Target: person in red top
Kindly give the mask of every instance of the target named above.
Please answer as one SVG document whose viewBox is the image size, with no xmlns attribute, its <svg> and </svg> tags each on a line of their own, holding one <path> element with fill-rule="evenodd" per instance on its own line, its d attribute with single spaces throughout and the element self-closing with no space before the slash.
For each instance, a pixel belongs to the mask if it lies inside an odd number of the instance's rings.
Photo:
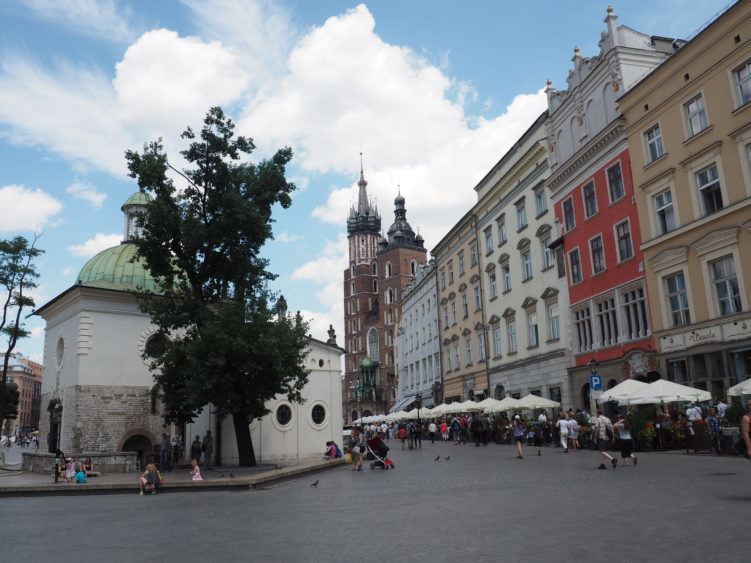
<svg viewBox="0 0 751 563">
<path fill-rule="evenodd" d="M 465 415 L 461 415 L 460 421 L 461 431 L 461 440 L 462 444 L 466 444 L 466 439 L 467 433 L 468 423 L 467 419 Z"/>
<path fill-rule="evenodd" d="M 443 420 L 440 425 L 441 436 L 443 441 L 446 442 L 448 441 L 448 426 L 447 421 Z"/>
</svg>

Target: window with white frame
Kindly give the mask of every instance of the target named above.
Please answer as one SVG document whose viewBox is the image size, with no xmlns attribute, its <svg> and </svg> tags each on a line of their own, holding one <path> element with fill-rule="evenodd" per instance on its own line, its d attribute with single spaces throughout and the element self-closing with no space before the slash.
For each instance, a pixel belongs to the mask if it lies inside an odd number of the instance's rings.
<svg viewBox="0 0 751 563">
<path fill-rule="evenodd" d="M 455 301 L 452 301 L 451 303 L 451 307 L 452 323 L 455 324 L 456 324 L 456 305 Z"/>
<path fill-rule="evenodd" d="M 653 196 L 654 205 L 656 216 L 656 221 L 657 229 L 659 234 L 665 234 L 675 229 L 675 222 L 674 209 L 672 197 L 672 193 L 670 189 L 666 189 Z"/>
<path fill-rule="evenodd" d="M 563 214 L 565 230 L 570 231 L 576 227 L 573 201 L 572 197 L 563 202 Z"/>
<path fill-rule="evenodd" d="M 735 81 L 740 103 L 742 105 L 750 101 L 751 101 L 751 61 L 747 61 L 733 71 Z"/>
<path fill-rule="evenodd" d="M 448 306 L 444 306 L 444 328 L 448 328 L 449 324 Z"/>
<path fill-rule="evenodd" d="M 621 293 L 622 312 L 622 320 L 625 339 L 630 340 L 646 337 L 649 333 L 649 323 L 644 288 L 640 286 L 636 288 L 625 291 Z"/>
<path fill-rule="evenodd" d="M 512 318 L 507 320 L 507 327 L 508 345 L 509 353 L 513 353 L 517 352 L 517 340 L 516 325 L 515 320 Z"/>
<path fill-rule="evenodd" d="M 462 312 L 463 318 L 469 317 L 468 316 L 468 302 L 466 293 L 462 293 Z"/>
<path fill-rule="evenodd" d="M 547 203 L 544 186 L 535 189 L 535 200 L 536 212 L 537 216 L 542 215 L 548 208 Z"/>
<path fill-rule="evenodd" d="M 733 255 L 729 255 L 713 261 L 709 264 L 718 305 L 719 314 L 722 316 L 738 313 L 742 310 L 739 290 L 739 286 L 735 269 Z"/>
<path fill-rule="evenodd" d="M 647 147 L 648 158 L 648 162 L 652 162 L 659 158 L 664 154 L 664 150 L 662 141 L 660 128 L 659 125 L 655 125 L 644 133 L 644 135 Z"/>
<path fill-rule="evenodd" d="M 478 261 L 477 251 L 477 247 L 476 243 L 473 243 L 470 248 L 471 258 L 471 266 L 473 266 L 477 265 Z"/>
<path fill-rule="evenodd" d="M 473 287 L 474 303 L 475 311 L 479 311 L 480 310 L 482 305 L 481 302 L 481 296 L 479 283 Z"/>
<path fill-rule="evenodd" d="M 453 285 L 454 281 L 453 265 L 449 264 L 448 267 L 448 283 Z"/>
<path fill-rule="evenodd" d="M 462 275 L 465 273 L 464 258 L 463 252 L 458 255 L 458 262 L 459 274 Z"/>
<path fill-rule="evenodd" d="M 689 380 L 687 367 L 685 359 L 681 358 L 679 359 L 667 360 L 666 365 L 667 376 L 668 380 L 680 384 L 687 383 Z"/>
<path fill-rule="evenodd" d="M 510 266 L 508 262 L 507 263 L 502 264 L 501 268 L 503 279 L 503 288 L 504 292 L 511 291 L 511 283 Z"/>
<path fill-rule="evenodd" d="M 485 344 L 484 333 L 480 333 L 477 335 L 478 345 L 478 361 L 484 361 L 486 358 Z"/>
<path fill-rule="evenodd" d="M 507 236 L 506 227 L 505 214 L 502 214 L 497 220 L 497 225 L 499 241 L 499 246 L 507 241 Z"/>
<path fill-rule="evenodd" d="M 492 228 L 488 227 L 488 228 L 484 230 L 485 250 L 486 255 L 492 253 L 494 249 L 493 244 Z"/>
<path fill-rule="evenodd" d="M 684 104 L 684 110 L 689 136 L 690 137 L 695 135 L 704 130 L 708 125 L 704 103 L 703 96 L 700 94 Z"/>
<path fill-rule="evenodd" d="M 550 340 L 556 340 L 560 339 L 560 331 L 559 308 L 558 302 L 547 304 L 548 330 Z"/>
<path fill-rule="evenodd" d="M 496 275 L 494 272 L 489 274 L 489 283 L 490 295 L 490 299 L 495 299 L 497 296 L 497 284 Z"/>
<path fill-rule="evenodd" d="M 592 350 L 594 341 L 593 336 L 590 308 L 588 306 L 579 309 L 574 312 L 574 324 L 577 343 L 577 352 L 583 352 Z"/>
<path fill-rule="evenodd" d="M 472 343 L 471 338 L 467 337 L 465 340 L 465 344 L 466 364 L 470 366 L 473 362 L 472 353 Z"/>
<path fill-rule="evenodd" d="M 720 181 L 716 164 L 712 164 L 696 173 L 696 181 L 700 196 L 703 214 L 705 216 L 710 215 L 722 209 L 723 203 Z"/>
<path fill-rule="evenodd" d="M 527 226 L 527 220 L 526 207 L 525 200 L 523 199 L 516 203 L 517 223 L 517 230 L 521 230 Z"/>
<path fill-rule="evenodd" d="M 593 181 L 591 181 L 583 187 L 583 192 L 585 212 L 585 216 L 588 218 L 596 214 L 598 209 L 597 204 L 595 189 L 595 185 Z"/>
<path fill-rule="evenodd" d="M 605 271 L 606 267 L 604 253 L 602 236 L 598 234 L 598 236 L 590 240 L 590 246 L 593 274 L 597 274 Z"/>
<path fill-rule="evenodd" d="M 446 351 L 446 371 L 449 372 L 452 370 L 452 359 L 451 350 L 449 347 Z"/>
<path fill-rule="evenodd" d="M 447 272 L 443 271 L 441 273 L 441 288 L 444 289 L 446 288 L 446 273 Z"/>
<path fill-rule="evenodd" d="M 600 335 L 602 346 L 611 346 L 617 344 L 619 335 L 617 314 L 615 302 L 615 298 L 611 297 L 600 301 L 595 304 L 595 309 L 596 325 Z"/>
<path fill-rule="evenodd" d="M 571 277 L 571 283 L 574 284 L 582 281 L 582 275 L 580 257 L 579 250 L 574 248 L 569 254 L 569 258 Z"/>
<path fill-rule="evenodd" d="M 671 322 L 674 327 L 690 324 L 690 314 L 686 284 L 683 271 L 664 277 L 665 290 L 670 310 Z"/>
<path fill-rule="evenodd" d="M 621 199 L 625 194 L 622 172 L 620 162 L 619 162 L 607 169 L 607 178 L 610 198 L 610 202 L 612 203 Z"/>
<path fill-rule="evenodd" d="M 493 330 L 493 349 L 494 357 L 500 357 L 502 353 L 502 335 L 500 327 L 495 327 Z"/>
<path fill-rule="evenodd" d="M 555 262 L 555 254 L 553 250 L 549 247 L 550 241 L 550 237 L 549 237 L 542 240 L 541 243 L 543 262 L 543 270 L 554 266 Z"/>
<path fill-rule="evenodd" d="M 539 330 L 537 320 L 537 314 L 533 312 L 529 312 L 527 315 L 527 329 L 528 347 L 535 347 L 539 345 Z"/>
<path fill-rule="evenodd" d="M 459 346 L 455 344 L 454 349 L 454 361 L 455 369 L 460 369 L 461 366 L 460 361 Z"/>
<path fill-rule="evenodd" d="M 525 281 L 533 277 L 532 270 L 532 266 L 531 253 L 529 249 L 521 251 L 521 258 L 523 269 L 523 280 Z"/>
<path fill-rule="evenodd" d="M 616 235 L 619 261 L 623 261 L 633 257 L 633 247 L 632 243 L 630 225 L 628 219 L 616 225 Z"/>
</svg>

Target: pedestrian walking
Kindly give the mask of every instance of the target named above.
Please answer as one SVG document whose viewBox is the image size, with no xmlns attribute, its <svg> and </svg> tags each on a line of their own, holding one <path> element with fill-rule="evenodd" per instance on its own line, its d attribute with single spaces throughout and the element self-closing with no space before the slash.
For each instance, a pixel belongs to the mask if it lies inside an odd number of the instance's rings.
<svg viewBox="0 0 751 563">
<path fill-rule="evenodd" d="M 417 449 L 422 447 L 422 433 L 423 429 L 422 422 L 418 420 L 414 425 L 414 445 Z"/>
<path fill-rule="evenodd" d="M 200 471 L 200 467 L 197 460 L 193 459 L 191 462 L 191 475 L 192 481 L 202 481 L 203 479 Z"/>
<path fill-rule="evenodd" d="M 358 427 L 353 430 L 353 445 L 352 449 L 353 457 L 353 464 L 352 471 L 362 471 L 363 458 L 365 445 L 365 439 L 363 433 Z"/>
<path fill-rule="evenodd" d="M 561 445 L 564 450 L 564 453 L 568 453 L 568 442 L 570 431 L 570 422 L 566 413 L 562 412 L 562 415 L 557 422 L 556 425 L 559 431 Z"/>
<path fill-rule="evenodd" d="M 487 415 L 484 415 L 479 422 L 481 422 L 483 445 L 487 446 L 489 441 L 490 435 L 490 423 Z"/>
<path fill-rule="evenodd" d="M 449 435 L 448 430 L 449 430 L 448 423 L 444 420 L 440 423 L 440 427 L 441 437 L 444 442 L 447 442 L 448 440 Z"/>
<path fill-rule="evenodd" d="M 628 465 L 632 462 L 635 467 L 639 461 L 633 453 L 633 442 L 630 430 L 630 424 L 622 415 L 618 415 L 614 428 L 618 433 L 621 451 L 621 455 L 624 465 Z"/>
<path fill-rule="evenodd" d="M 541 456 L 542 446 L 542 426 L 539 424 L 534 426 L 533 431 L 533 444 L 536 449 L 538 456 Z"/>
<path fill-rule="evenodd" d="M 451 429 L 454 440 L 455 445 L 459 444 L 461 440 L 461 426 L 460 422 L 458 418 L 453 418 L 451 425 Z"/>
<path fill-rule="evenodd" d="M 430 439 L 432 444 L 434 443 L 435 435 L 437 431 L 437 427 L 434 421 L 429 422 L 428 430 Z"/>
<path fill-rule="evenodd" d="M 746 455 L 747 459 L 751 460 L 751 399 L 747 401 L 746 414 L 742 417 L 741 422 L 741 429 L 742 437 L 746 445 Z"/>
<path fill-rule="evenodd" d="M 608 452 L 609 447 L 613 437 L 613 425 L 609 418 L 604 415 L 602 410 L 598 408 L 595 424 L 595 435 L 597 439 L 598 449 L 601 455 L 602 461 L 598 468 L 601 469 L 606 469 L 605 460 L 609 460 L 614 470 L 618 462 Z"/>
<path fill-rule="evenodd" d="M 569 439 L 570 437 L 572 447 L 576 450 L 580 449 L 579 440 L 579 424 L 576 418 L 576 416 L 572 416 L 569 420 Z"/>
<path fill-rule="evenodd" d="M 470 425 L 470 429 L 475 442 L 475 446 L 478 447 L 480 446 L 481 429 L 482 428 L 481 423 L 478 416 L 476 415 L 472 417 Z"/>
<path fill-rule="evenodd" d="M 191 445 L 191 460 L 195 460 L 200 463 L 202 452 L 202 446 L 200 438 L 197 434 L 194 441 Z"/>
<path fill-rule="evenodd" d="M 169 437 L 166 433 L 162 433 L 162 436 L 160 444 L 160 466 L 162 471 L 171 470 L 170 456 L 171 450 L 171 445 Z"/>
<path fill-rule="evenodd" d="M 517 459 L 523 459 L 523 444 L 526 433 L 526 429 L 519 415 L 515 415 L 512 425 L 513 430 L 512 431 L 514 441 L 516 445 L 517 451 Z"/>
<path fill-rule="evenodd" d="M 204 437 L 202 445 L 202 450 L 204 453 L 204 464 L 208 470 L 209 469 L 213 461 L 214 440 L 210 430 L 207 430 L 206 434 Z"/>
</svg>

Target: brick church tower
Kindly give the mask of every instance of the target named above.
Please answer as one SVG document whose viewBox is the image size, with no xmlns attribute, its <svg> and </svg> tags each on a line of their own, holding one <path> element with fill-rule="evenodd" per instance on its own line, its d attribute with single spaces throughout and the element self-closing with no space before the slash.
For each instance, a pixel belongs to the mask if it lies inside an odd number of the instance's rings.
<svg viewBox="0 0 751 563">
<path fill-rule="evenodd" d="M 395 200 L 395 220 L 384 239 L 380 234 L 381 224 L 380 213 L 367 196 L 367 184 L 361 165 L 357 206 L 351 207 L 347 223 L 349 250 L 349 267 L 344 273 L 345 379 L 343 389 L 343 415 L 347 424 L 359 417 L 388 412 L 395 399 L 397 385 L 394 352 L 396 328 L 400 318 L 402 290 L 411 280 L 420 265 L 427 261 L 423 238 L 415 234 L 406 219 L 405 199 L 399 194 Z"/>
</svg>

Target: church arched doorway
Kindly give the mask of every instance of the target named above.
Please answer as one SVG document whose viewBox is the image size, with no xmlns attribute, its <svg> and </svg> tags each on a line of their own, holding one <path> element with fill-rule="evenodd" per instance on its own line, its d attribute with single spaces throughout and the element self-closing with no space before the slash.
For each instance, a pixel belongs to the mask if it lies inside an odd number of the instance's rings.
<svg viewBox="0 0 751 563">
<path fill-rule="evenodd" d="M 142 471 L 146 464 L 150 462 L 151 457 L 153 450 L 153 445 L 150 439 L 143 435 L 138 434 L 128 438 L 124 443 L 122 447 L 122 451 L 127 452 L 135 452 L 137 455 L 137 465 Z"/>
<path fill-rule="evenodd" d="M 589 412 L 590 408 L 590 388 L 589 383 L 585 383 L 581 389 L 580 395 L 582 403 L 582 406 L 585 411 Z M 593 414 L 595 413 L 590 413 Z"/>
<path fill-rule="evenodd" d="M 363 410 L 363 414 L 362 412 L 363 417 L 373 416 L 371 411 L 366 409 L 367 410 Z"/>
<path fill-rule="evenodd" d="M 495 400 L 500 400 L 504 399 L 506 395 L 504 386 L 500 384 L 499 384 L 495 386 L 494 395 Z"/>
</svg>

